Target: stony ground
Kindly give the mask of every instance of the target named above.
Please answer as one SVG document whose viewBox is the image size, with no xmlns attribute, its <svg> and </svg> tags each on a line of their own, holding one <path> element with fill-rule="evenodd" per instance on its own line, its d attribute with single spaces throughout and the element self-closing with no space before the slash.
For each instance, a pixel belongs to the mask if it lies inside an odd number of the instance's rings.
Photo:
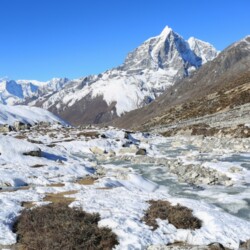
<svg viewBox="0 0 250 250">
<path fill-rule="evenodd" d="M 54 203 L 62 203 L 72 206 L 79 207 L 90 212 L 98 212 L 101 216 L 100 226 L 109 226 L 118 236 L 119 245 L 115 249 L 144 249 L 152 245 L 150 249 L 164 249 L 163 245 L 171 244 L 178 241 L 191 245 L 190 249 L 210 249 L 207 245 L 217 242 L 231 249 L 237 249 L 242 242 L 246 242 L 250 237 L 250 223 L 206 202 L 182 197 L 175 197 L 170 194 L 168 185 L 163 186 L 157 183 L 157 179 L 172 178 L 176 179 L 176 185 L 183 183 L 194 187 L 193 191 L 202 195 L 211 191 L 208 187 L 224 188 L 239 187 L 244 188 L 250 183 L 249 167 L 248 162 L 222 164 L 221 157 L 239 154 L 249 158 L 250 138 L 236 138 L 195 136 L 167 138 L 152 134 L 144 133 L 138 133 L 110 128 L 74 128 L 42 123 L 27 129 L 0 134 L 0 199 L 2 206 L 0 214 L 0 244 L 8 246 L 15 243 L 17 237 L 11 231 L 11 226 L 22 209 Z M 192 210 L 194 214 L 202 221 L 202 227 L 196 230 L 188 229 L 178 229 L 166 221 L 162 220 L 157 220 L 159 227 L 154 231 L 142 221 L 150 200 L 165 200 L 174 205 L 178 203 Z M 153 176 L 151 181 L 146 178 L 142 172 L 154 168 L 163 171 L 161 177 Z M 239 206 L 246 206 L 244 200 L 248 194 L 246 190 L 236 198 Z M 189 249 L 173 245 L 169 249 Z M 228 223 L 226 229 L 222 222 Z M 229 196 L 223 196 L 230 202 Z M 158 244 L 160 248 L 152 248 Z M 215 226 L 218 230 L 214 233 Z M 199 244 L 199 248 L 194 247 Z"/>
</svg>

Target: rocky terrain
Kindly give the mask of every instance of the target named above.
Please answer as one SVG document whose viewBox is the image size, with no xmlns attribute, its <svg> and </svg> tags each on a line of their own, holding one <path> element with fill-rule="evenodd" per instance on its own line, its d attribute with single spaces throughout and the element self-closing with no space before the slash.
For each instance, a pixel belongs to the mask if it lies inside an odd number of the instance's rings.
<svg viewBox="0 0 250 250">
<path fill-rule="evenodd" d="M 250 74 L 249 69 L 250 63 L 250 38 L 246 37 L 240 41 L 230 46 L 219 54 L 213 61 L 209 62 L 191 76 L 179 82 L 168 89 L 168 91 L 146 107 L 138 110 L 133 111 L 117 120 L 112 123 L 116 126 L 131 128 L 165 132 L 165 135 L 173 135 L 179 133 L 211 135 L 220 134 L 225 135 L 230 134 L 241 137 L 249 137 L 249 102 Z"/>
<path fill-rule="evenodd" d="M 90 213 L 96 212 L 100 214 L 99 227 L 109 227 L 116 236 L 119 244 L 113 249 L 238 249 L 240 245 L 246 250 L 250 233 L 249 200 L 250 167 L 249 162 L 250 138 L 237 138 L 193 136 L 177 136 L 168 138 L 153 134 L 121 130 L 110 127 L 103 128 L 91 127 L 71 127 L 49 122 L 45 120 L 27 126 L 23 126 L 0 134 L 0 199 L 2 208 L 0 212 L 0 245 L 2 249 L 16 249 L 16 235 L 12 230 L 12 226 L 23 209 L 45 206 L 49 203 L 58 204 L 64 204 L 81 209 Z M 185 211 L 189 211 L 202 222 L 200 227 L 196 229 L 179 227 L 181 222 L 176 214 L 176 226 L 159 214 L 156 206 L 154 213 L 156 217 L 157 229 L 153 228 L 142 220 L 149 208 L 150 200 L 167 202 L 171 207 Z M 185 215 L 181 215 L 182 220 L 188 216 L 189 212 Z"/>
</svg>

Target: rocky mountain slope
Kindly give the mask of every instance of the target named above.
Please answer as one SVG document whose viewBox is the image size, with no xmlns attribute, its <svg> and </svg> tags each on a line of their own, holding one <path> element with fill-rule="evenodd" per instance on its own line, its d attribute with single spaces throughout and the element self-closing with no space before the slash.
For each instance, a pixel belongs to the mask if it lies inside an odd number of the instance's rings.
<svg viewBox="0 0 250 250">
<path fill-rule="evenodd" d="M 127 112 L 144 106 L 152 101 L 170 86 L 178 80 L 189 75 L 201 66 L 203 63 L 213 59 L 217 56 L 217 51 L 209 44 L 193 38 L 186 41 L 171 29 L 167 26 L 160 35 L 149 39 L 127 56 L 123 65 L 114 69 L 106 71 L 102 74 L 87 77 L 67 85 L 62 90 L 47 98 L 42 98 L 34 104 L 48 109 L 54 113 L 75 124 L 106 122 L 122 115 Z"/>
<path fill-rule="evenodd" d="M 249 93 L 250 87 L 250 38 L 249 36 L 230 46 L 220 53 L 213 61 L 209 62 L 191 76 L 180 81 L 168 89 L 166 93 L 159 97 L 156 101 L 144 108 L 131 112 L 112 123 L 117 126 L 133 128 L 143 128 L 146 130 L 155 128 L 176 126 L 181 123 L 185 124 L 185 121 L 190 120 L 197 124 L 197 119 L 214 114 L 221 116 L 227 112 L 233 111 L 242 106 L 242 115 L 244 114 L 245 119 L 238 119 L 238 124 L 242 123 L 246 123 L 250 116 L 249 110 L 244 105 L 250 103 L 250 97 Z M 234 115 L 225 115 L 228 119 L 237 123 L 234 119 L 239 113 L 235 110 Z"/>
<path fill-rule="evenodd" d="M 128 55 L 123 65 L 100 74 L 70 81 L 67 79 L 53 79 L 47 82 L 29 81 L 12 81 L 4 80 L 0 81 L 0 102 L 7 104 L 16 104 L 20 103 L 38 106 L 49 110 L 74 124 L 80 124 L 97 123 L 109 121 L 130 111 L 144 106 L 156 98 L 177 81 L 191 74 L 203 64 L 215 58 L 218 53 L 212 45 L 194 38 L 190 38 L 187 42 L 170 28 L 166 27 L 159 36 L 150 38 Z"/>
</svg>

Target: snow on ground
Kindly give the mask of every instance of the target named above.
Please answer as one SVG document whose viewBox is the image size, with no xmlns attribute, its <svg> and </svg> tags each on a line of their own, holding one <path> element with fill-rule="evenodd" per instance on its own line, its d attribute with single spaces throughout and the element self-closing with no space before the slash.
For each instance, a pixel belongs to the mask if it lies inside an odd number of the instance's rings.
<svg viewBox="0 0 250 250">
<path fill-rule="evenodd" d="M 40 108 L 35 107 L 21 106 L 12 106 L 0 104 L 0 125 L 3 124 L 7 124 L 12 125 L 16 121 L 20 121 L 24 123 L 28 123 L 33 125 L 34 123 L 43 122 L 48 122 L 53 123 L 57 122 L 61 123 L 66 124 L 65 122 L 48 111 Z"/>
<path fill-rule="evenodd" d="M 176 241 L 183 241 L 197 245 L 218 242 L 232 249 L 237 249 L 241 240 L 245 241 L 250 238 L 250 219 L 243 219 L 232 215 L 233 207 L 230 214 L 221 206 L 208 202 L 207 197 L 230 206 L 237 196 L 238 210 L 244 206 L 247 210 L 249 205 L 244 200 L 249 194 L 249 189 L 245 188 L 244 183 L 239 183 L 241 190 L 236 195 L 227 193 L 228 187 L 205 187 L 199 191 L 188 189 L 184 192 L 188 194 L 196 193 L 199 198 L 169 194 L 173 186 L 162 186 L 145 178 L 137 171 L 140 166 L 135 170 L 130 162 L 125 163 L 119 157 L 123 156 L 136 157 L 134 153 L 121 153 L 121 149 L 132 147 L 145 148 L 149 157 L 161 157 L 170 158 L 177 152 L 183 152 L 178 156 L 181 161 L 189 161 L 190 153 L 195 161 L 201 161 L 201 154 L 197 154 L 198 146 L 190 146 L 193 142 L 184 138 L 173 138 L 167 139 L 159 136 L 140 133 L 126 135 L 124 131 L 113 129 L 94 129 L 82 130 L 75 128 L 65 128 L 58 126 L 46 127 L 46 131 L 35 126 L 29 131 L 11 132 L 6 136 L 0 135 L 0 185 L 2 193 L 0 189 L 0 245 L 7 245 L 14 244 L 17 238 L 10 229 L 14 221 L 23 208 L 21 205 L 23 201 L 33 201 L 40 205 L 44 204 L 43 197 L 48 193 L 55 193 L 75 190 L 77 193 L 69 195 L 76 199 L 70 206 L 80 207 L 89 212 L 98 212 L 101 216 L 100 226 L 108 226 L 118 235 L 119 245 L 114 249 L 144 249 L 148 246 L 155 244 L 167 244 Z M 158 220 L 159 228 L 154 231 L 141 220 L 148 206 L 147 201 L 153 199 L 169 200 L 173 205 L 178 203 L 192 209 L 195 216 L 202 220 L 202 227 L 197 230 L 189 230 L 177 229 L 166 221 Z M 234 180 L 239 181 L 239 173 L 226 170 L 233 166 L 227 163 L 210 163 L 207 156 L 205 165 L 209 168 L 216 168 L 220 166 L 220 170 L 231 175 Z M 76 181 L 87 176 L 94 176 L 99 179 L 91 185 L 81 185 Z M 35 151 L 41 149 L 41 157 L 34 157 L 22 154 L 28 151 Z M 250 182 L 249 171 L 239 160 L 238 165 L 243 169 L 246 176 L 245 181 Z M 95 132 L 100 136 L 88 136 L 83 134 L 90 131 Z M 223 158 L 225 152 L 222 148 L 220 157 L 216 151 L 218 161 Z M 247 152 L 242 152 L 241 156 L 246 158 L 250 156 Z M 116 155 L 115 160 L 108 154 L 112 151 Z M 56 183 L 63 183 L 63 186 L 50 186 Z M 94 155 L 92 148 L 99 149 Z M 19 189 L 20 186 L 27 186 L 26 189 Z M 158 166 L 161 171 L 165 171 L 162 166 Z M 34 139 L 40 143 L 33 142 L 29 139 Z M 193 155 L 191 148 L 195 151 Z"/>
</svg>

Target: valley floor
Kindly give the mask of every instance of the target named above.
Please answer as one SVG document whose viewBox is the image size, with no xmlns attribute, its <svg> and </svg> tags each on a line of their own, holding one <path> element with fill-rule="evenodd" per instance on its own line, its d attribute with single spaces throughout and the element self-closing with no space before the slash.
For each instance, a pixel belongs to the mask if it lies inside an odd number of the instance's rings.
<svg viewBox="0 0 250 250">
<path fill-rule="evenodd" d="M 12 231 L 12 226 L 18 216 L 24 208 L 46 205 L 50 202 L 65 202 L 71 207 L 78 207 L 88 212 L 100 212 L 101 219 L 98 226 L 108 226 L 118 237 L 119 244 L 114 249 L 165 249 L 159 247 L 176 242 L 184 242 L 191 245 L 207 245 L 217 242 L 230 249 L 239 249 L 240 244 L 250 239 L 250 138 L 241 139 L 221 137 L 185 136 L 178 136 L 167 138 L 153 134 L 129 132 L 112 128 L 65 128 L 60 125 L 53 125 L 39 124 L 28 130 L 0 134 L 0 246 L 4 249 L 12 249 L 16 241 L 16 236 Z M 166 220 L 156 219 L 159 226 L 155 231 L 142 220 L 149 205 L 148 200 L 161 200 L 168 201 L 173 205 L 179 204 L 192 209 L 193 215 L 202 221 L 201 229 L 178 229 Z"/>
</svg>

